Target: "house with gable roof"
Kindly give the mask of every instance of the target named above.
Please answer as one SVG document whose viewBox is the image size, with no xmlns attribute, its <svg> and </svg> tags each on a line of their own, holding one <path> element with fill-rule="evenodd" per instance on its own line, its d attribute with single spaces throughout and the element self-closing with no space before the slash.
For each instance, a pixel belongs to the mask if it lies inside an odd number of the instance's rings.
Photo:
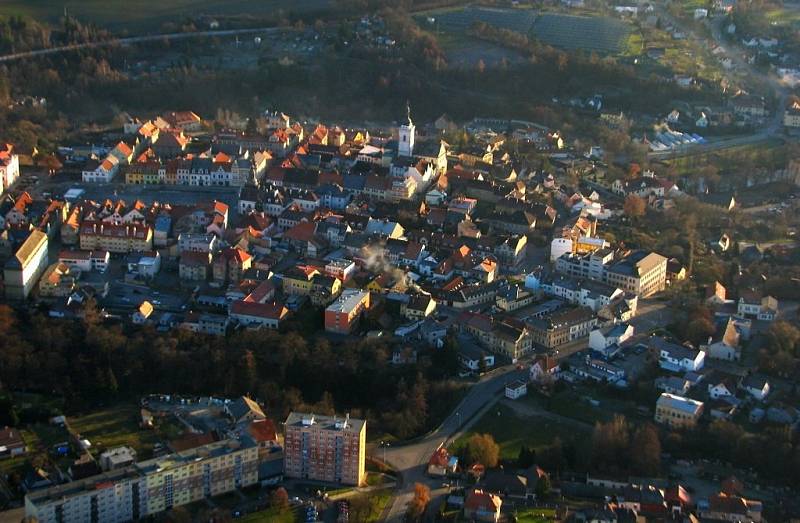
<svg viewBox="0 0 800 523">
<path fill-rule="evenodd" d="M 226 414 L 237 424 L 245 421 L 249 422 L 266 419 L 266 416 L 262 409 L 256 401 L 246 396 L 242 396 L 225 405 L 224 409 Z"/>
<path fill-rule="evenodd" d="M 227 248 L 216 256 L 213 263 L 213 277 L 215 281 L 224 283 L 225 282 L 238 283 L 245 271 L 251 268 L 252 264 L 252 256 L 246 252 L 239 248 Z"/>
<path fill-rule="evenodd" d="M 481 489 L 475 488 L 469 491 L 464 500 L 464 517 L 471 521 L 490 522 L 496 523 L 500 520 L 501 508 L 503 503 L 501 498 L 497 494 L 492 494 Z"/>
<path fill-rule="evenodd" d="M 750 317 L 754 317 L 759 320 L 766 321 L 772 321 L 778 316 L 778 300 L 771 296 L 764 295 L 759 291 L 755 289 L 744 289 L 739 294 L 739 299 L 737 303 L 737 310 L 739 315 Z"/>
<path fill-rule="evenodd" d="M 707 353 L 709 358 L 730 361 L 739 361 L 741 357 L 741 352 L 742 348 L 740 343 L 741 335 L 739 330 L 733 317 L 728 317 L 727 321 L 719 325 L 714 336 L 709 339 L 709 343 L 700 347 Z"/>
<path fill-rule="evenodd" d="M 659 365 L 662 369 L 674 372 L 681 372 L 696 371 L 704 367 L 706 353 L 688 346 L 675 344 L 659 337 L 654 336 L 649 339 L 649 347 L 657 352 L 659 359 Z"/>
<path fill-rule="evenodd" d="M 440 446 L 432 455 L 428 462 L 427 473 L 430 476 L 439 477 L 443 477 L 456 472 L 458 461 L 457 456 L 452 456 L 444 446 Z"/>
</svg>

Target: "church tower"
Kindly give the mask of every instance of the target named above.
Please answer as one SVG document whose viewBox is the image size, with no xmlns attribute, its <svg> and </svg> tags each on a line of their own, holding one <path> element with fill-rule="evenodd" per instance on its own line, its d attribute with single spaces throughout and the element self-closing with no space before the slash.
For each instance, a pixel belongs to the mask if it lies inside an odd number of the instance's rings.
<svg viewBox="0 0 800 523">
<path fill-rule="evenodd" d="M 398 156 L 405 157 L 410 157 L 413 155 L 413 151 L 415 138 L 415 126 L 411 118 L 410 111 L 410 105 L 407 105 L 407 124 L 401 125 L 399 129 L 398 148 Z"/>
</svg>

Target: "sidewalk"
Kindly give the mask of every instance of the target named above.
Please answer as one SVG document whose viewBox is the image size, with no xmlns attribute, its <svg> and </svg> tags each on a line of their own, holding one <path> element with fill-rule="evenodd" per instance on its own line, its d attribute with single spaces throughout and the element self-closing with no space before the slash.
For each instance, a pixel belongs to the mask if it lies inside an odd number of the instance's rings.
<svg viewBox="0 0 800 523">
<path fill-rule="evenodd" d="M 387 489 L 394 489 L 396 485 L 396 481 L 391 481 L 383 484 L 365 487 L 355 487 L 344 492 L 336 493 L 327 497 L 328 501 L 336 501 L 357 495 L 364 494 L 375 491 Z"/>
</svg>

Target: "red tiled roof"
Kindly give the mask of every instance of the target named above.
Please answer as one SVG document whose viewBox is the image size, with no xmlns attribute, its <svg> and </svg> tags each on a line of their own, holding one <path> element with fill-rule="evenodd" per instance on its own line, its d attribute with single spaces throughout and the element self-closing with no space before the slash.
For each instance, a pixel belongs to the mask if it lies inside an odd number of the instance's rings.
<svg viewBox="0 0 800 523">
<path fill-rule="evenodd" d="M 187 266 L 208 266 L 210 262 L 208 253 L 200 252 L 182 252 L 180 258 L 180 264 Z"/>
<path fill-rule="evenodd" d="M 284 236 L 286 239 L 298 241 L 308 241 L 313 240 L 316 229 L 316 222 L 301 222 L 285 232 Z"/>
<path fill-rule="evenodd" d="M 450 458 L 450 454 L 445 447 L 439 447 L 433 454 L 429 460 L 429 465 L 444 467 L 446 467 Z"/>
<path fill-rule="evenodd" d="M 109 223 L 90 221 L 84 221 L 81 226 L 80 235 L 111 237 L 127 237 L 141 239 L 145 239 L 150 235 L 151 229 L 149 226 L 140 224 L 126 224 L 116 225 Z"/>
<path fill-rule="evenodd" d="M 13 154 L 14 145 L 6 143 L 1 145 L 0 146 L 0 160 L 5 160 L 10 159 Z"/>
<path fill-rule="evenodd" d="M 260 303 L 265 301 L 270 296 L 274 295 L 275 288 L 271 281 L 265 280 L 257 286 L 245 297 L 244 301 Z"/>
<path fill-rule="evenodd" d="M 499 496 L 485 492 L 479 489 L 475 489 L 467 495 L 464 504 L 465 509 L 474 510 L 482 510 L 496 512 L 502 504 Z"/>
<path fill-rule="evenodd" d="M 266 303 L 260 303 L 241 300 L 238 300 L 231 303 L 230 310 L 232 314 L 255 317 L 274 320 L 281 320 L 288 314 L 288 310 L 283 304 L 278 302 Z"/>
<path fill-rule="evenodd" d="M 248 431 L 255 441 L 258 442 L 277 441 L 277 436 L 274 423 L 268 419 L 264 419 L 251 422 L 248 428 Z"/>
<path fill-rule="evenodd" d="M 241 264 L 253 258 L 252 256 L 243 250 L 239 248 L 234 248 L 230 249 L 225 249 L 224 254 L 228 260 L 234 260 Z"/>
<path fill-rule="evenodd" d="M 178 112 L 170 112 L 162 115 L 162 118 L 174 127 L 178 127 L 189 124 L 200 122 L 201 120 L 200 116 L 191 111 L 180 111 Z"/>
<path fill-rule="evenodd" d="M 267 172 L 266 177 L 269 181 L 276 182 L 281 182 L 285 179 L 286 173 L 285 169 L 280 166 L 272 166 Z"/>
<path fill-rule="evenodd" d="M 122 153 L 125 157 L 126 157 L 130 156 L 133 152 L 133 151 L 129 145 L 124 142 L 120 141 L 116 146 L 115 149 Z"/>
<path fill-rule="evenodd" d="M 216 440 L 211 433 L 205 433 L 203 434 L 189 434 L 169 442 L 169 446 L 176 452 L 187 450 L 212 443 Z"/>
<path fill-rule="evenodd" d="M 321 185 L 328 183 L 334 183 L 343 186 L 343 178 L 340 172 L 334 171 L 325 171 L 320 173 L 318 180 L 318 183 Z"/>
</svg>

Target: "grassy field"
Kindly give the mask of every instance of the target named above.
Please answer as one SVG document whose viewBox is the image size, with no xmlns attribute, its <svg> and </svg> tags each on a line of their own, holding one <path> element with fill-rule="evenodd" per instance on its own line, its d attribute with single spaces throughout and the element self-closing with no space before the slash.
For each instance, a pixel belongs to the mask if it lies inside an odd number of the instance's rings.
<svg viewBox="0 0 800 523">
<path fill-rule="evenodd" d="M 325 9 L 331 4 L 331 0 L 170 0 L 159 2 L 150 2 L 118 0 L 69 0 L 65 1 L 49 0 L 3 0 L 0 14 L 25 15 L 50 22 L 57 22 L 67 8 L 67 12 L 81 20 L 116 30 L 128 30 L 134 32 L 157 32 L 163 22 L 180 22 L 187 18 L 202 15 L 241 15 L 264 16 L 274 14 L 279 8 L 287 12 L 307 12 Z"/>
<path fill-rule="evenodd" d="M 291 511 L 281 513 L 270 508 L 269 510 L 248 514 L 236 520 L 243 523 L 294 523 L 295 519 L 295 514 Z"/>
<path fill-rule="evenodd" d="M 543 508 L 529 508 L 517 512 L 516 514 L 518 523 L 544 523 L 549 522 L 555 519 L 555 509 Z"/>
<path fill-rule="evenodd" d="M 541 406 L 554 413 L 580 421 L 592 425 L 599 421 L 603 422 L 612 419 L 612 414 L 607 410 L 594 407 L 590 404 L 579 394 L 570 391 L 566 391 L 561 393 L 556 394 L 550 398 L 544 398 L 535 394 L 529 394 L 525 399 L 525 401 Z"/>
<path fill-rule="evenodd" d="M 94 449 L 102 448 L 106 449 L 122 445 L 130 446 L 136 450 L 140 458 L 149 456 L 152 452 L 153 445 L 159 441 L 158 435 L 153 430 L 144 430 L 139 427 L 139 409 L 132 405 L 126 405 L 96 411 L 88 415 L 68 419 L 71 428 L 92 443 Z"/>
<path fill-rule="evenodd" d="M 786 159 L 786 144 L 781 138 L 765 138 L 763 141 L 708 151 L 700 151 L 680 156 L 668 162 L 675 167 L 678 175 L 692 174 L 699 167 L 711 163 L 723 170 L 735 168 L 737 163 L 748 158 L 756 162 L 756 166 L 771 169 L 784 167 Z"/>
<path fill-rule="evenodd" d="M 377 523 L 379 520 L 387 504 L 390 500 L 392 496 L 392 491 L 389 489 L 368 493 L 366 494 L 365 504 L 367 504 L 367 508 L 359 513 L 359 514 L 365 523 Z"/>
<path fill-rule="evenodd" d="M 466 434 L 457 440 L 454 446 L 456 450 L 474 433 L 486 433 L 492 435 L 500 447 L 500 459 L 516 459 L 523 445 L 535 450 L 543 449 L 551 445 L 556 436 L 563 441 L 575 440 L 587 436 L 573 426 L 564 424 L 538 416 L 528 417 L 520 417 L 508 407 L 500 405 L 486 413 Z"/>
<path fill-rule="evenodd" d="M 625 42 L 623 50 L 625 55 L 630 56 L 638 56 L 642 54 L 644 49 L 644 40 L 641 33 L 634 31 L 629 34 L 629 35 Z"/>
</svg>

